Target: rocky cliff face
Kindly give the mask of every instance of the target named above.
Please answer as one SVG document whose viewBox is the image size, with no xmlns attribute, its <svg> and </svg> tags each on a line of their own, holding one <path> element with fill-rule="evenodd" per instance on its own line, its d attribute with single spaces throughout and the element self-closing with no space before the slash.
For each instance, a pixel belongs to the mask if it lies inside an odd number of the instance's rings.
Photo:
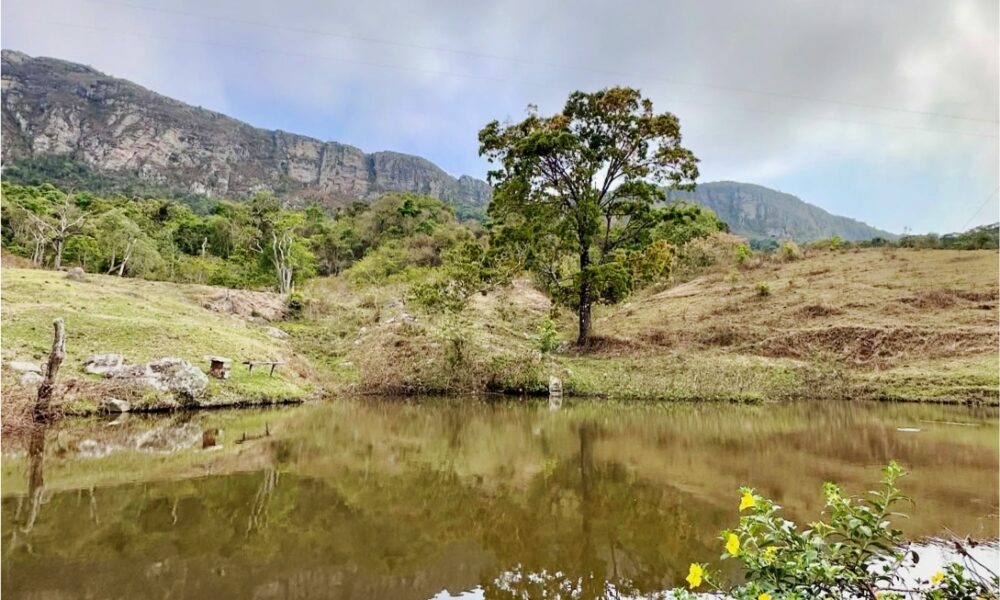
<svg viewBox="0 0 1000 600">
<path fill-rule="evenodd" d="M 284 132 L 260 129 L 218 113 L 199 108 L 159 95 L 128 81 L 113 78 L 86 66 L 49 58 L 32 58 L 20 52 L 2 51 L 2 158 L 4 163 L 50 155 L 65 156 L 105 172 L 120 173 L 185 191 L 215 196 L 238 197 L 269 189 L 295 197 L 307 197 L 333 204 L 355 199 L 369 199 L 390 191 L 419 192 L 462 204 L 483 205 L 489 202 L 490 188 L 485 182 L 466 176 L 456 179 L 424 158 L 392 152 L 366 153 L 355 147 Z"/>
</svg>

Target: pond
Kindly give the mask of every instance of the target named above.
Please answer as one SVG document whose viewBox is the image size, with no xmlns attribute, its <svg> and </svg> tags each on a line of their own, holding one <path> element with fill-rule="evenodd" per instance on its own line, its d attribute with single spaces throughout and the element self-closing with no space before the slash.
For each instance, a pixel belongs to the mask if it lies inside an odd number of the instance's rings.
<svg viewBox="0 0 1000 600">
<path fill-rule="evenodd" d="M 749 485 L 782 504 L 790 518 L 807 521 L 820 515 L 822 482 L 836 481 L 855 494 L 877 485 L 880 467 L 896 458 L 910 471 L 901 487 L 914 500 L 902 527 L 913 540 L 955 535 L 994 540 L 998 529 L 998 412 L 992 408 L 826 402 L 758 405 L 569 403 L 557 412 L 537 403 L 452 400 L 340 400 L 285 409 L 202 412 L 150 417 L 129 414 L 114 420 L 66 420 L 28 441 L 5 441 L 2 469 L 2 594 L 7 598 L 355 598 L 542 597 L 650 597 L 681 584 L 691 561 L 717 562 L 722 550 L 719 531 L 737 522 L 740 485 Z"/>
</svg>

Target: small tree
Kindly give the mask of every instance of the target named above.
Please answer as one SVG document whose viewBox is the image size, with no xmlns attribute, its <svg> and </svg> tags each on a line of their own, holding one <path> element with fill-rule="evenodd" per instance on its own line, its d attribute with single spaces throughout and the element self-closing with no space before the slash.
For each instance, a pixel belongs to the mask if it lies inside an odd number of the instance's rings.
<svg viewBox="0 0 1000 600">
<path fill-rule="evenodd" d="M 300 215 L 288 215 L 276 221 L 271 230 L 272 241 L 271 245 L 274 264 L 278 281 L 279 293 L 284 294 L 290 293 L 292 289 L 294 269 L 293 258 L 293 245 L 295 241 L 294 230 L 300 223 L 301 219 Z"/>
<path fill-rule="evenodd" d="M 37 222 L 36 225 L 39 231 L 46 233 L 42 237 L 48 240 L 52 245 L 54 253 L 53 266 L 58 271 L 61 267 L 65 244 L 72 233 L 80 229 L 85 220 L 85 215 L 76 204 L 73 197 L 65 197 L 52 208 L 49 214 L 44 216 L 32 215 Z"/>
<path fill-rule="evenodd" d="M 654 205 L 666 197 L 657 183 L 668 183 L 676 189 L 691 189 L 698 174 L 696 157 L 681 145 L 680 122 L 672 113 L 654 113 L 652 102 L 631 88 L 612 88 L 593 93 L 573 92 L 561 113 L 544 118 L 532 107 L 526 120 L 511 124 L 490 123 L 479 133 L 480 153 L 499 166 L 488 175 L 495 188 L 488 214 L 494 224 L 495 239 L 522 252 L 528 267 L 538 272 L 556 299 L 576 309 L 579 319 L 578 344 L 585 345 L 592 330 L 591 307 L 598 300 L 616 301 L 621 298 L 628 270 L 616 259 L 622 250 L 640 250 L 650 243 L 650 231 L 659 223 L 661 214 Z"/>
</svg>

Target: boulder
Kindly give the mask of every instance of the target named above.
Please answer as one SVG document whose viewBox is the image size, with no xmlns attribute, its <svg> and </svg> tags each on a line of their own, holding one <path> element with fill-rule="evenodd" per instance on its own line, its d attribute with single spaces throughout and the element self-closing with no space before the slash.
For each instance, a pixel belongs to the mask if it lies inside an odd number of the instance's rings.
<svg viewBox="0 0 1000 600">
<path fill-rule="evenodd" d="M 124 357 L 120 354 L 108 353 L 106 354 L 100 354 L 92 355 L 84 361 L 83 368 L 86 373 L 102 375 L 120 367 L 124 364 Z"/>
<path fill-rule="evenodd" d="M 13 360 L 8 363 L 9 368 L 17 372 L 23 373 L 28 372 L 41 373 L 42 371 L 41 367 L 35 363 L 27 361 Z"/>
<path fill-rule="evenodd" d="M 165 357 L 145 364 L 122 366 L 112 369 L 106 373 L 106 377 L 113 379 L 129 382 L 137 386 L 172 392 L 184 399 L 192 400 L 202 395 L 208 386 L 208 377 L 199 369 L 187 361 L 179 358 L 171 357 Z"/>
<path fill-rule="evenodd" d="M 35 387 L 41 384 L 44 379 L 41 374 L 33 371 L 26 371 L 21 375 L 20 384 L 25 387 Z"/>
<path fill-rule="evenodd" d="M 104 413 L 127 413 L 131 411 L 131 407 L 129 401 L 122 400 L 111 397 L 103 400 L 101 403 L 99 410 Z"/>
<path fill-rule="evenodd" d="M 78 267 L 73 267 L 67 271 L 65 277 L 70 280 L 75 281 L 82 281 L 86 280 L 86 273 L 82 268 Z"/>
<path fill-rule="evenodd" d="M 289 334 L 279 328 L 273 327 L 267 327 L 265 331 L 271 337 L 277 339 L 285 339 L 289 337 Z"/>
</svg>

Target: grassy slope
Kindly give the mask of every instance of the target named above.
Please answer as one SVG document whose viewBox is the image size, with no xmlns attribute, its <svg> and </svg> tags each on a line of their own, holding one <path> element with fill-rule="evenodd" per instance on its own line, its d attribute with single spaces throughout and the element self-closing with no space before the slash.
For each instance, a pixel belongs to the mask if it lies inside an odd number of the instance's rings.
<svg viewBox="0 0 1000 600">
<path fill-rule="evenodd" d="M 997 254 L 990 252 L 875 250 L 817 253 L 795 262 L 764 261 L 750 269 L 721 269 L 672 288 L 646 290 L 621 306 L 598 309 L 595 346 L 584 353 L 571 349 L 542 357 L 535 348 L 535 332 L 550 312 L 549 302 L 525 280 L 511 288 L 476 297 L 457 318 L 427 314 L 401 304 L 406 286 L 401 283 L 380 287 L 352 285 L 343 279 L 317 280 L 307 292 L 312 300 L 307 319 L 292 329 L 297 348 L 334 369 L 337 382 L 365 391 L 448 391 L 475 389 L 543 391 L 551 374 L 562 377 L 570 393 L 626 398 L 759 400 L 799 396 L 861 396 L 887 399 L 997 402 Z M 574 316 L 563 310 L 557 320 L 563 341 L 574 339 Z M 771 294 L 761 297 L 757 283 L 766 282 Z M 400 319 L 405 310 L 417 317 L 413 322 Z"/>
<path fill-rule="evenodd" d="M 607 312 L 596 322 L 599 328 L 625 338 L 643 341 L 657 352 L 689 352 L 790 359 L 813 366 L 805 381 L 817 394 L 840 387 L 877 397 L 919 400 L 987 400 L 996 403 L 998 379 L 997 337 L 998 253 L 987 251 L 872 250 L 819 254 L 791 263 L 769 262 L 756 269 L 709 275 L 664 291 L 646 294 L 629 304 Z M 766 283 L 771 295 L 762 298 L 757 291 L 758 282 Z"/>
<path fill-rule="evenodd" d="M 70 384 L 75 391 L 64 395 L 71 399 L 71 409 L 84 411 L 94 406 L 93 400 L 106 393 L 104 379 L 82 373 L 82 363 L 90 354 L 112 352 L 122 353 L 128 362 L 137 363 L 167 356 L 177 356 L 205 368 L 204 355 L 225 355 L 237 361 L 273 357 L 289 360 L 289 364 L 278 368 L 273 378 L 256 371 L 250 375 L 240 364 L 233 364 L 231 380 L 211 380 L 205 404 L 220 404 L 247 401 L 263 402 L 298 398 L 310 393 L 309 364 L 294 356 L 287 342 L 267 336 L 265 327 L 235 315 L 216 312 L 203 307 L 204 302 L 220 291 L 215 288 L 154 282 L 90 274 L 84 282 L 70 281 L 62 273 L 5 267 L 3 273 L 2 307 L 4 375 L 12 375 L 5 368 L 9 360 L 20 359 L 43 363 L 51 344 L 52 319 L 60 316 L 65 319 L 67 334 L 67 358 L 59 377 L 62 384 Z M 5 399 L 19 396 L 16 377 L 4 376 Z M 148 398 L 155 404 L 159 399 Z"/>
<path fill-rule="evenodd" d="M 815 254 L 796 262 L 765 261 L 749 269 L 722 268 L 680 285 L 644 291 L 623 305 L 598 309 L 595 346 L 582 353 L 572 348 L 574 316 L 563 309 L 557 316 L 563 351 L 542 355 L 537 349 L 536 332 L 551 312 L 550 302 L 527 280 L 473 299 L 461 315 L 429 314 L 405 303 L 409 280 L 379 285 L 356 284 L 343 277 L 314 280 L 304 291 L 308 301 L 303 319 L 282 324 L 292 339 L 274 340 L 253 320 L 202 308 L 206 298 L 221 293 L 219 289 L 96 276 L 74 283 L 53 272 L 5 268 L 3 284 L 3 362 L 19 358 L 41 361 L 48 349 L 52 318 L 65 316 L 69 335 L 65 380 L 77 380 L 75 408 L 87 408 L 102 391 L 102 380 L 81 373 L 80 362 L 91 353 L 119 351 L 133 362 L 174 355 L 202 364 L 204 354 L 223 354 L 238 360 L 273 356 L 290 360 L 273 379 L 235 367 L 232 380 L 211 382 L 210 403 L 299 397 L 318 389 L 372 393 L 458 391 L 544 392 L 550 375 L 561 376 L 569 393 L 620 398 L 760 400 L 804 396 L 861 396 L 887 399 L 997 402 L 997 254 L 986 251 L 867 250 Z M 4 391 L 16 390 L 16 378 L 4 377 Z M 757 283 L 768 283 L 769 296 L 758 296 Z"/>
</svg>

